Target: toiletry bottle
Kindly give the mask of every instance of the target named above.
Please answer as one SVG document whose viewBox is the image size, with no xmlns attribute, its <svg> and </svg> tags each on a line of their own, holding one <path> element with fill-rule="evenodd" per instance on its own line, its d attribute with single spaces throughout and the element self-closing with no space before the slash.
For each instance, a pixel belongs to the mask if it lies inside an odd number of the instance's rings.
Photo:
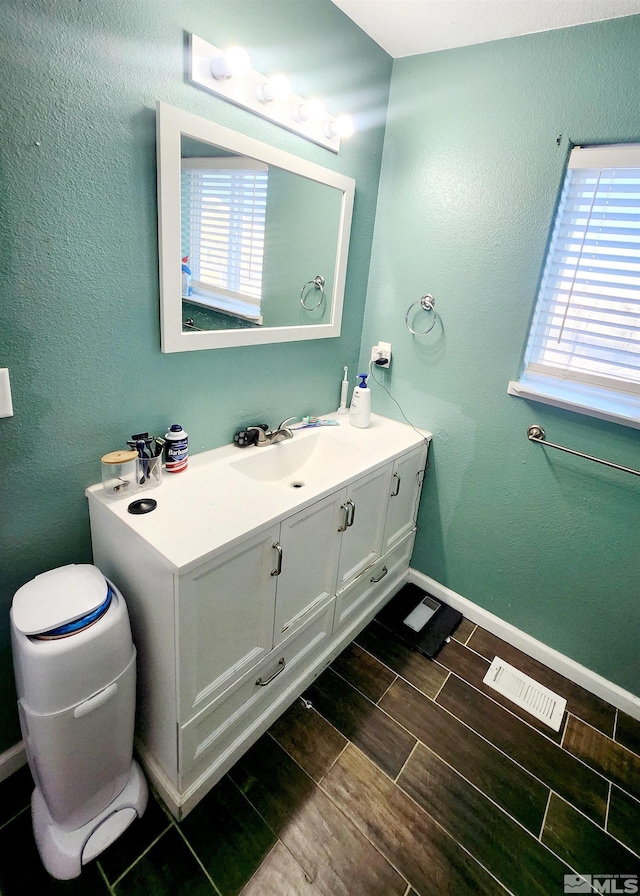
<svg viewBox="0 0 640 896">
<path fill-rule="evenodd" d="M 349 414 L 350 423 L 359 428 L 367 428 L 370 422 L 371 406 L 371 391 L 367 386 L 367 374 L 358 374 L 360 382 L 353 391 Z"/>
<path fill-rule="evenodd" d="M 188 464 L 188 435 L 179 424 L 173 424 L 169 429 L 165 436 L 166 440 L 166 472 L 176 473 L 185 470 Z"/>
<path fill-rule="evenodd" d="M 181 289 L 183 298 L 187 298 L 191 296 L 193 291 L 192 288 L 192 273 L 188 264 L 189 256 L 182 257 L 181 278 Z"/>
</svg>

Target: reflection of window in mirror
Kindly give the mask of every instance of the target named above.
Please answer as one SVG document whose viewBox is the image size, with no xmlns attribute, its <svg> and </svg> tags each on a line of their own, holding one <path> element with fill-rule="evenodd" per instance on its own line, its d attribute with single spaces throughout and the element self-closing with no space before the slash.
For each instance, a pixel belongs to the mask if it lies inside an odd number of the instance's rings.
<svg viewBox="0 0 640 896">
<path fill-rule="evenodd" d="M 236 156 L 217 156 L 205 158 L 183 158 L 181 185 L 181 253 L 191 272 L 191 293 L 183 297 L 187 302 L 260 326 L 263 321 L 261 307 L 268 177 L 268 165 L 252 159 Z"/>
</svg>

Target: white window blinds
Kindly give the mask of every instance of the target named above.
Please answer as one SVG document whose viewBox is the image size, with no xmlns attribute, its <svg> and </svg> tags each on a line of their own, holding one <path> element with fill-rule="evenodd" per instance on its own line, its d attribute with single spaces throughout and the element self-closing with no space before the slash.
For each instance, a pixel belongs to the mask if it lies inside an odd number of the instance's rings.
<svg viewBox="0 0 640 896">
<path fill-rule="evenodd" d="M 623 392 L 640 394 L 640 145 L 576 148 L 572 151 L 544 271 L 526 353 L 526 373 L 539 374 Z"/>
<path fill-rule="evenodd" d="M 194 290 L 219 294 L 248 301 L 259 306 L 261 300 L 268 173 L 267 166 L 255 160 L 237 157 L 183 158 L 181 191 L 182 217 L 182 256 L 188 255 Z"/>
</svg>

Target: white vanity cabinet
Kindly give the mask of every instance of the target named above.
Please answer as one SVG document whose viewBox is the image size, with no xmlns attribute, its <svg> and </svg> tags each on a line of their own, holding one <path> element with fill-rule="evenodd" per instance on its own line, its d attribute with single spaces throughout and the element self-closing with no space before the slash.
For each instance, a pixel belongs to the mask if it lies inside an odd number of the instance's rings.
<svg viewBox="0 0 640 896">
<path fill-rule="evenodd" d="M 225 463 L 238 454 L 225 448 L 197 456 L 186 473 L 171 477 L 152 493 L 159 505 L 153 513 L 138 517 L 127 513 L 127 502 L 108 502 L 97 485 L 88 489 L 94 562 L 122 591 L 128 604 L 138 656 L 138 699 L 137 748 L 147 773 L 177 819 L 185 816 L 243 753 L 375 615 L 405 581 L 412 551 L 421 480 L 426 461 L 427 441 L 400 424 L 375 417 L 378 427 L 391 435 L 388 457 L 379 445 L 365 469 L 348 468 L 332 489 L 320 485 L 294 496 L 288 485 L 244 486 Z M 367 445 L 361 432 L 344 434 Z M 173 540 L 166 535 L 172 525 L 176 532 Z M 277 446 L 245 451 L 273 451 Z"/>
<path fill-rule="evenodd" d="M 216 560 L 178 579 L 179 599 L 179 631 L 182 642 L 189 645 L 189 651 L 180 652 L 180 722 L 187 722 L 199 709 L 221 693 L 247 669 L 252 668 L 273 648 L 278 646 L 309 619 L 313 612 L 358 578 L 359 574 L 380 558 L 392 465 L 388 464 L 358 479 L 348 487 L 317 501 L 285 519 L 281 523 L 234 547 Z M 211 631 L 215 631 L 215 649 L 211 649 Z"/>
</svg>

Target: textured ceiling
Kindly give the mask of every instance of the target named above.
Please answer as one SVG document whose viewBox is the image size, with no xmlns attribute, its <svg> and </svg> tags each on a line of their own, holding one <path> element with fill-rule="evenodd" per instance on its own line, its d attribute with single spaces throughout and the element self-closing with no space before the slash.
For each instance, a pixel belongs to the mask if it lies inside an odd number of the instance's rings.
<svg viewBox="0 0 640 896">
<path fill-rule="evenodd" d="M 333 2 L 394 58 L 473 44 L 504 38 L 640 13 L 640 0 L 333 0 Z"/>
</svg>

